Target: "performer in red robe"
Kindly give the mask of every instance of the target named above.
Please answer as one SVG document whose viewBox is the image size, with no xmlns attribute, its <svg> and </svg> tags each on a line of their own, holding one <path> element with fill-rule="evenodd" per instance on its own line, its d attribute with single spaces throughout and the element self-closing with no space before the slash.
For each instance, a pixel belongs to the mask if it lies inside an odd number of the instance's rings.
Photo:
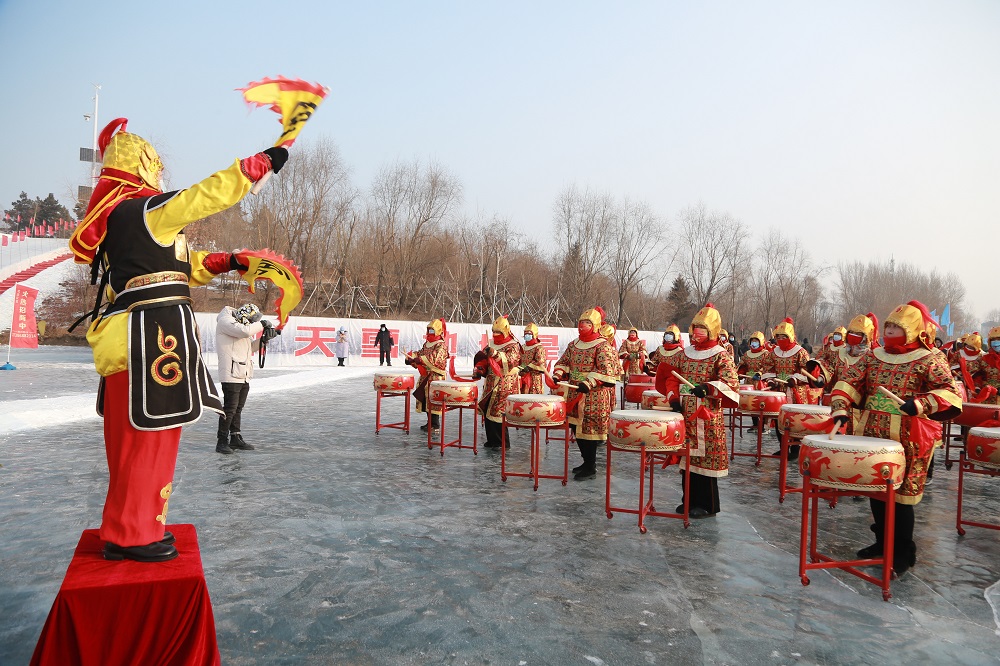
<svg viewBox="0 0 1000 666">
<path fill-rule="evenodd" d="M 439 428 L 441 410 L 437 409 L 430 409 L 427 398 L 427 388 L 432 381 L 446 379 L 449 354 L 447 344 L 446 320 L 438 318 L 429 322 L 426 329 L 425 342 L 421 349 L 414 352 L 409 352 L 405 355 L 404 363 L 418 369 L 420 373 L 420 378 L 413 394 L 418 414 L 430 411 L 430 428 L 435 429 Z M 425 433 L 428 429 L 428 424 L 424 424 L 419 428 Z"/>
<path fill-rule="evenodd" d="M 103 268 L 99 294 L 111 301 L 99 315 L 100 300 L 91 315 L 95 317 L 86 334 L 101 381 L 97 408 L 104 418 L 104 436 L 110 479 L 99 536 L 107 542 L 103 552 L 105 559 L 162 562 L 178 556 L 173 536 L 164 529 L 182 426 L 198 421 L 205 408 L 222 413 L 222 403 L 202 359 L 190 297 L 190 286 L 205 285 L 220 273 L 248 269 L 238 254 L 193 252 L 188 247 L 183 230 L 188 225 L 237 204 L 269 171 L 278 172 L 287 159 L 287 149 L 275 147 L 235 163 L 187 189 L 162 193 L 163 164 L 154 148 L 142 138 L 126 131 L 127 119 L 118 117 L 102 130 L 98 143 L 104 161 L 101 173 L 83 220 L 69 241 L 77 263 L 91 263 L 93 281 Z"/>
<path fill-rule="evenodd" d="M 640 339 L 638 335 L 638 329 L 634 328 L 630 328 L 626 340 L 622 341 L 619 351 L 619 357 L 622 361 L 624 380 L 627 381 L 628 375 L 642 373 L 646 365 L 648 354 L 646 347 L 645 341 Z M 610 344 L 614 344 L 613 338 Z"/>
<path fill-rule="evenodd" d="M 600 334 L 603 323 L 603 309 L 593 308 L 582 312 L 578 322 L 579 337 L 570 343 L 554 367 L 553 376 L 556 381 L 567 381 L 576 387 L 565 391 L 567 404 L 573 403 L 576 397 L 583 395 L 576 407 L 566 415 L 573 431 L 583 460 L 582 464 L 574 468 L 574 480 L 583 480 L 595 477 L 597 448 L 606 441 L 610 415 L 615 401 L 614 391 L 621 369 L 615 348 Z"/>
<path fill-rule="evenodd" d="M 775 348 L 769 353 L 766 372 L 762 376 L 764 380 L 769 382 L 772 391 L 785 391 L 788 395 L 789 403 L 818 405 L 822 400 L 823 388 L 826 382 L 826 370 L 821 363 L 810 361 L 808 353 L 796 341 L 794 326 L 792 318 L 786 318 L 774 328 Z M 799 443 L 788 446 L 788 461 L 797 460 L 799 452 Z M 772 455 L 781 455 L 780 449 Z M 780 438 L 780 432 L 775 434 Z"/>
<path fill-rule="evenodd" d="M 479 408 L 483 415 L 487 439 L 485 446 L 489 448 L 499 448 L 502 441 L 506 441 L 509 449 L 509 437 L 503 426 L 503 419 L 507 396 L 520 392 L 520 366 L 522 359 L 523 350 L 519 342 L 513 337 L 507 317 L 501 316 L 496 319 L 492 326 L 492 339 L 484 351 L 488 359 L 492 361 L 485 366 L 487 370 Z"/>
<path fill-rule="evenodd" d="M 684 414 L 687 445 L 701 452 L 691 457 L 691 468 L 689 514 L 691 518 L 703 518 L 716 515 L 721 509 L 717 479 L 728 475 L 729 460 L 723 413 L 723 407 L 738 405 L 738 378 L 732 358 L 717 341 L 721 328 L 721 316 L 710 302 L 696 314 L 689 329 L 691 344 L 657 369 L 657 390 L 671 401 L 672 410 Z M 695 387 L 693 388 L 672 377 L 673 370 Z M 681 514 L 684 507 L 682 503 L 676 510 Z"/>
<path fill-rule="evenodd" d="M 680 352 L 684 345 L 679 328 L 674 324 L 670 324 L 666 328 L 662 337 L 662 344 L 655 349 L 650 355 L 646 365 L 646 373 L 650 375 L 655 375 L 657 366 L 662 362 L 668 362 L 671 357 Z"/>
<path fill-rule="evenodd" d="M 915 521 L 914 506 L 922 500 L 927 469 L 934 447 L 940 444 L 942 432 L 940 422 L 961 414 L 962 402 L 951 374 L 940 356 L 932 351 L 933 339 L 927 335 L 927 324 L 932 320 L 925 306 L 916 300 L 897 307 L 887 318 L 884 333 L 885 346 L 862 356 L 835 386 L 832 395 L 832 417 L 838 426 L 849 422 L 848 410 L 852 406 L 860 410 L 854 434 L 895 440 L 903 445 L 906 459 L 905 477 L 896 494 L 893 570 L 900 576 L 916 562 L 916 545 L 913 539 Z M 876 557 L 883 552 L 882 538 L 885 518 L 885 503 L 872 498 L 871 503 L 876 543 L 859 551 L 860 558 Z M 883 386 L 905 402 L 900 406 L 878 390 Z"/>
<path fill-rule="evenodd" d="M 539 331 L 537 325 L 533 323 L 525 325 L 524 336 L 525 343 L 521 363 L 520 375 L 521 381 L 521 392 L 531 394 L 544 394 L 545 385 L 544 380 L 547 369 L 547 349 L 538 341 Z"/>
</svg>

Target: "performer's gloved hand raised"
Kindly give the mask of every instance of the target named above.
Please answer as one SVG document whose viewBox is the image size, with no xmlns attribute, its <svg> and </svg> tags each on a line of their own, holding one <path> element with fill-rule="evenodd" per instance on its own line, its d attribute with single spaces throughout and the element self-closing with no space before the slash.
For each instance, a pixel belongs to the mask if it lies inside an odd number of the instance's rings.
<svg viewBox="0 0 1000 666">
<path fill-rule="evenodd" d="M 913 417 L 917 416 L 920 412 L 920 407 L 913 398 L 907 400 L 899 406 L 899 410 L 904 414 Z"/>
<path fill-rule="evenodd" d="M 270 171 L 278 173 L 287 161 L 288 157 L 288 149 L 281 147 L 273 147 L 265 150 L 250 157 L 242 159 L 240 162 L 242 172 L 249 180 L 255 183 L 261 179 Z"/>
<path fill-rule="evenodd" d="M 591 389 L 585 382 L 579 382 L 576 390 L 580 393 L 589 393 Z"/>
<path fill-rule="evenodd" d="M 698 398 L 705 398 L 708 393 L 708 386 L 705 384 L 700 384 L 691 389 L 691 394 Z"/>
<path fill-rule="evenodd" d="M 838 432 L 842 427 L 848 423 L 849 419 L 848 415 L 841 414 L 833 417 L 832 419 L 834 423 L 834 432 Z"/>
<path fill-rule="evenodd" d="M 241 260 L 238 253 L 215 252 L 206 255 L 202 261 L 203 268 L 216 275 L 234 270 L 242 273 L 249 269 L 249 265 L 245 259 Z"/>
</svg>

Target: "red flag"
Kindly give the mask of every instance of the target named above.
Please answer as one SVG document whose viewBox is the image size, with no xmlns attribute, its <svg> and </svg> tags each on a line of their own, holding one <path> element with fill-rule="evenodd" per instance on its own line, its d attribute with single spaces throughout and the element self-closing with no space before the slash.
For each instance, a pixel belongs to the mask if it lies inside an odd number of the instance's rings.
<svg viewBox="0 0 1000 666">
<path fill-rule="evenodd" d="M 20 240 L 23 241 L 26 239 L 27 235 L 27 230 L 23 228 L 20 232 Z"/>
<path fill-rule="evenodd" d="M 14 314 L 10 337 L 10 348 L 38 348 L 37 325 L 34 309 L 35 300 L 39 290 L 18 284 L 15 291 L 14 300 Z"/>
<path fill-rule="evenodd" d="M 17 214 L 17 222 L 20 226 L 21 218 L 20 214 Z"/>
<path fill-rule="evenodd" d="M 49 235 L 54 235 L 55 229 L 55 227 L 51 225 L 46 225 L 46 234 Z"/>
<path fill-rule="evenodd" d="M 8 236 L 3 236 L 2 239 L 2 246 L 7 246 L 9 241 L 8 240 Z"/>
<path fill-rule="evenodd" d="M 19 238 L 19 234 L 18 233 L 14 233 L 11 238 L 11 242 L 18 242 Z"/>
</svg>

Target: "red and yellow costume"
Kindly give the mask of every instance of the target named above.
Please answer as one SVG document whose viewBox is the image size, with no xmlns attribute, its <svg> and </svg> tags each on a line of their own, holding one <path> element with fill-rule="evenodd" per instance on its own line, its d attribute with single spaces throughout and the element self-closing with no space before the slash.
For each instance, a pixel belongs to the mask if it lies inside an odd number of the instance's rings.
<svg viewBox="0 0 1000 666">
<path fill-rule="evenodd" d="M 980 387 L 992 387 L 998 392 L 991 396 L 983 399 L 985 404 L 1000 404 L 1000 351 L 994 348 L 994 344 L 1000 342 L 1000 326 L 991 329 L 988 334 L 988 350 L 980 359 L 979 369 L 974 378 Z"/>
<path fill-rule="evenodd" d="M 428 323 L 424 344 L 418 351 L 408 353 L 404 360 L 406 364 L 416 367 L 421 375 L 413 393 L 417 413 L 423 413 L 428 410 L 427 399 L 427 388 L 429 383 L 436 380 L 444 380 L 446 376 L 449 354 L 447 346 L 447 337 L 446 324 L 443 319 L 435 319 Z M 431 409 L 431 425 L 437 428 L 437 419 L 440 415 L 440 409 Z"/>
<path fill-rule="evenodd" d="M 854 433 L 863 436 L 891 439 L 903 445 L 906 458 L 905 479 L 896 493 L 896 503 L 910 508 L 906 510 L 896 509 L 896 570 L 900 572 L 911 566 L 916 553 L 912 542 L 913 520 L 912 506 L 921 501 L 928 467 L 934 447 L 940 444 L 941 426 L 928 420 L 943 421 L 961 413 L 962 402 L 949 369 L 940 355 L 933 352 L 933 338 L 926 333 L 930 317 L 923 305 L 915 301 L 896 307 L 886 320 L 885 347 L 863 355 L 849 368 L 832 392 L 832 417 L 840 421 L 848 419 L 848 409 L 853 406 L 859 409 L 854 425 Z M 884 519 L 884 504 L 872 499 L 876 526 L 876 535 L 880 535 Z M 901 407 L 877 390 L 881 385 L 906 402 Z M 901 328 L 905 336 L 896 339 L 888 334 Z"/>
<path fill-rule="evenodd" d="M 824 381 L 806 368 L 810 360 L 808 352 L 796 343 L 793 319 L 787 318 L 775 327 L 773 334 L 775 338 L 780 335 L 788 336 L 786 340 L 778 339 L 775 348 L 769 353 L 765 371 L 762 376 L 763 380 L 776 379 L 786 382 L 790 402 L 800 404 L 820 404 L 822 397 Z M 783 390 L 781 382 L 774 382 L 777 390 Z"/>
<path fill-rule="evenodd" d="M 495 320 L 492 326 L 492 339 L 485 350 L 486 357 L 492 361 L 486 364 L 487 371 L 485 375 L 484 389 L 478 406 L 484 417 L 484 425 L 487 437 L 486 448 L 498 448 L 506 436 L 502 434 L 502 424 L 507 397 L 520 391 L 520 366 L 522 359 L 522 346 L 512 335 L 507 317 L 501 316 Z"/>
<path fill-rule="evenodd" d="M 695 315 L 689 330 L 692 344 L 659 367 L 657 374 L 657 387 L 685 417 L 686 445 L 703 453 L 691 457 L 690 507 L 693 515 L 713 515 L 720 510 L 717 479 L 728 475 L 729 460 L 722 407 L 738 405 L 738 379 L 733 359 L 718 342 L 722 319 L 712 304 L 708 304 Z M 671 371 L 675 371 L 696 388 L 670 379 Z"/>
<path fill-rule="evenodd" d="M 730 340 L 730 336 L 727 330 L 722 329 L 720 333 L 719 341 L 721 346 L 728 352 L 731 358 L 735 359 L 735 350 Z"/>
<path fill-rule="evenodd" d="M 636 328 L 629 328 L 627 339 L 623 340 L 619 348 L 619 357 L 622 361 L 623 371 L 623 375 L 642 373 L 646 365 L 648 354 L 645 341 L 640 339 Z M 615 344 L 612 338 L 611 344 Z"/>
<path fill-rule="evenodd" d="M 521 393 L 544 394 L 545 385 L 544 378 L 547 371 L 547 352 L 545 347 L 539 343 L 538 337 L 539 333 L 537 325 L 530 323 L 525 326 L 525 343 L 521 363 Z"/>
<path fill-rule="evenodd" d="M 588 478 L 593 475 L 596 462 L 596 447 L 606 440 L 610 415 L 615 403 L 615 386 L 621 371 L 618 357 L 614 347 L 601 334 L 600 330 L 603 325 L 603 312 L 598 307 L 584 311 L 578 322 L 579 337 L 570 343 L 554 367 L 553 376 L 558 381 L 567 381 L 577 388 L 566 388 L 566 401 L 571 405 L 578 396 L 582 396 L 576 407 L 568 412 L 567 419 L 572 427 L 584 461 L 582 468 Z"/>
<path fill-rule="evenodd" d="M 176 548 L 162 542 L 181 428 L 198 420 L 204 408 L 223 413 L 219 396 L 204 364 L 190 302 L 190 286 L 206 285 L 218 274 L 239 267 L 230 254 L 189 251 L 183 227 L 237 204 L 271 168 L 271 158 L 263 153 L 238 161 L 187 189 L 162 194 L 160 182 L 163 166 L 154 148 L 137 135 L 126 132 L 127 120 L 119 117 L 103 130 L 98 141 L 104 164 L 84 218 L 68 242 L 77 263 L 90 263 L 94 279 L 103 267 L 102 294 L 110 303 L 91 323 L 86 336 L 93 350 L 95 368 L 102 378 L 97 405 L 104 418 L 105 443 L 110 479 L 99 536 L 106 541 L 105 558 L 162 561 L 177 556 Z"/>
<path fill-rule="evenodd" d="M 684 345 L 681 336 L 679 328 L 675 325 L 671 323 L 664 331 L 662 344 L 655 349 L 650 355 L 647 364 L 647 373 L 651 374 L 655 373 L 657 365 L 662 362 L 670 363 L 671 358 L 682 351 Z"/>
<path fill-rule="evenodd" d="M 766 349 L 765 344 L 765 339 L 763 333 L 759 331 L 755 331 L 749 338 L 751 345 L 749 349 L 742 355 L 737 370 L 739 375 L 747 377 L 752 379 L 755 376 L 762 376 L 767 371 L 769 359 L 769 353 Z M 755 350 L 751 343 L 756 340 L 758 342 L 758 346 Z"/>
<path fill-rule="evenodd" d="M 817 356 L 816 354 L 816 359 L 823 363 L 828 368 L 832 368 L 835 363 L 838 356 L 845 346 L 847 331 L 843 326 L 838 326 L 827 338 L 827 343 Z"/>
</svg>

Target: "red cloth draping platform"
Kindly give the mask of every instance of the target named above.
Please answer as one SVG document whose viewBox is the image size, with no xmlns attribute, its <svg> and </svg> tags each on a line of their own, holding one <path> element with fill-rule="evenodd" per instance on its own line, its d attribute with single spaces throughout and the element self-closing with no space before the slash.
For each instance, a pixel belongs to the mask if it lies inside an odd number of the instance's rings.
<svg viewBox="0 0 1000 666">
<path fill-rule="evenodd" d="M 68 666 L 75 665 L 174 664 L 195 665 L 220 664 L 213 613 L 200 557 L 195 528 L 191 524 L 167 525 L 176 538 L 177 559 L 160 563 L 103 560 L 103 543 L 95 529 L 84 531 L 36 646 L 31 664 Z"/>
</svg>

